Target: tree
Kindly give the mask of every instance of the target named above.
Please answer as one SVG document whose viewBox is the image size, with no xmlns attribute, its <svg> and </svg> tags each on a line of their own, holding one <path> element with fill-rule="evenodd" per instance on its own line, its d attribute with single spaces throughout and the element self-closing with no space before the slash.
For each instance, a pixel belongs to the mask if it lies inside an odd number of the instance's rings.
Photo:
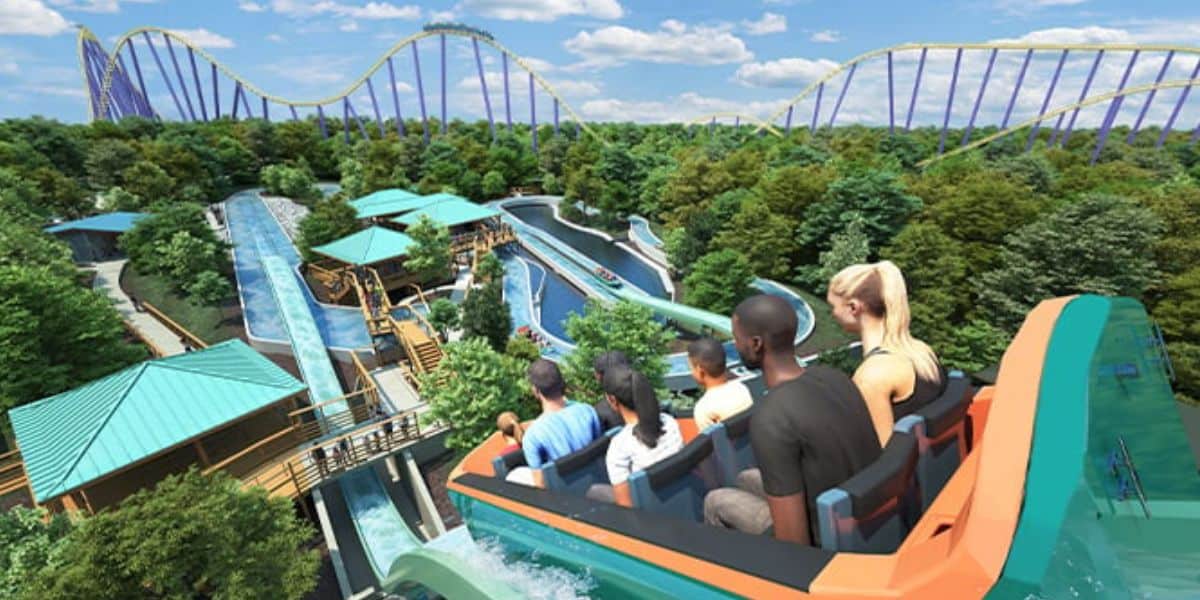
<svg viewBox="0 0 1200 600">
<path fill-rule="evenodd" d="M 407 250 L 404 265 L 406 270 L 417 275 L 422 284 L 444 281 L 447 277 L 453 257 L 448 229 L 438 224 L 426 215 L 421 215 L 416 223 L 407 228 L 406 233 L 414 242 Z"/>
<path fill-rule="evenodd" d="M 485 197 L 489 199 L 498 198 L 505 196 L 508 190 L 504 177 L 500 172 L 493 170 L 487 172 L 484 176 L 482 182 L 482 191 Z"/>
<path fill-rule="evenodd" d="M 1015 332 L 1027 314 L 1040 300 L 1077 293 L 1091 293 L 1140 297 L 1159 276 L 1151 252 L 1163 227 L 1154 213 L 1126 199 L 1107 195 L 1089 195 L 1050 214 L 1008 236 L 997 262 L 1000 266 L 981 275 L 978 282 L 979 303 L 989 321 L 1007 331 Z"/>
<path fill-rule="evenodd" d="M 458 305 L 446 298 L 438 298 L 429 305 L 428 319 L 432 325 L 436 328 L 442 337 L 446 338 L 448 331 L 459 326 L 461 317 Z"/>
<path fill-rule="evenodd" d="M 769 171 L 759 184 L 759 195 L 774 212 L 789 216 L 797 222 L 803 221 L 808 208 L 821 200 L 826 193 L 829 186 L 837 177 L 836 169 L 820 164 L 806 166 L 786 166 Z"/>
<path fill-rule="evenodd" d="M 0 407 L 1 411 L 67 390 L 111 373 L 146 358 L 145 348 L 127 343 L 120 317 L 106 298 L 91 290 L 81 288 L 70 278 L 46 265 L 0 265 Z"/>
<path fill-rule="evenodd" d="M 142 198 L 151 204 L 164 200 L 171 200 L 177 182 L 164 170 L 155 163 L 142 159 L 122 172 L 122 186 L 131 193 Z"/>
<path fill-rule="evenodd" d="M 753 274 L 746 259 L 735 251 L 726 249 L 712 252 L 704 256 L 694 264 L 691 272 L 684 281 L 686 292 L 684 303 L 722 315 L 731 315 L 737 304 L 751 294 L 750 285 L 753 280 Z"/>
<path fill-rule="evenodd" d="M 102 210 L 109 211 L 115 211 L 136 212 L 142 210 L 145 206 L 144 201 L 139 197 L 118 186 L 114 186 L 100 196 L 100 206 Z"/>
<path fill-rule="evenodd" d="M 1200 267 L 1193 268 L 1168 280 L 1162 291 L 1163 297 L 1154 308 L 1153 315 L 1169 339 L 1196 340 L 1200 341 Z"/>
<path fill-rule="evenodd" d="M 820 294 L 824 293 L 832 277 L 847 266 L 866 262 L 870 253 L 870 246 L 865 230 L 865 221 L 860 216 L 850 221 L 845 230 L 833 236 L 829 250 L 821 252 L 818 265 L 804 265 L 798 269 L 798 281 L 806 285 L 810 289 Z"/>
<path fill-rule="evenodd" d="M 64 175 L 58 170 L 48 167 L 41 167 L 31 172 L 28 176 L 38 187 L 46 208 L 54 215 L 69 219 L 77 219 L 93 211 L 94 205 L 90 194 L 85 192 L 74 180 Z"/>
<path fill-rule="evenodd" d="M 982 320 L 974 319 L 965 324 L 954 328 L 950 333 L 949 339 L 938 347 L 939 358 L 944 365 L 964 370 L 969 373 L 974 373 L 998 364 L 1010 341 L 1011 337 L 1004 331 Z"/>
<path fill-rule="evenodd" d="M 32 509 L 19 506 L 0 514 L 0 598 L 15 598 L 28 596 L 27 590 L 32 582 L 40 577 L 43 570 L 56 568 L 61 564 L 72 527 L 71 517 L 62 513 L 52 514 L 42 508 Z"/>
<path fill-rule="evenodd" d="M 800 244 L 827 250 L 834 234 L 845 229 L 856 213 L 864 219 L 865 230 L 872 249 L 885 246 L 910 217 L 922 208 L 922 199 L 908 194 L 894 173 L 871 169 L 848 176 L 831 184 L 822 200 L 809 208 L 799 229 Z"/>
<path fill-rule="evenodd" d="M 54 274 L 65 279 L 72 279 L 77 275 L 69 246 L 53 237 L 17 221 L 9 215 L 0 211 L 0 266 L 27 267 L 37 266 L 51 270 Z"/>
<path fill-rule="evenodd" d="M 621 350 L 628 356 L 632 367 L 646 375 L 657 389 L 663 387 L 663 378 L 668 368 L 665 358 L 670 344 L 675 338 L 675 334 L 653 318 L 655 314 L 648 308 L 623 300 L 609 306 L 590 299 L 582 315 L 572 314 L 566 322 L 566 333 L 576 344 L 576 348 L 563 363 L 564 375 L 570 387 L 589 399 L 598 400 L 602 391 L 593 374 L 593 364 L 596 357 L 606 351 Z"/>
<path fill-rule="evenodd" d="M 677 226 L 683 223 L 690 212 L 707 209 L 708 201 L 721 193 L 737 187 L 734 179 L 722 165 L 712 160 L 705 152 L 695 152 L 683 160 L 672 174 L 659 195 L 659 202 L 664 212 L 663 216 L 669 225 Z"/>
<path fill-rule="evenodd" d="M 85 164 L 88 182 L 93 189 L 98 190 L 107 189 L 122 183 L 122 174 L 138 160 L 138 152 L 126 141 L 114 139 L 104 139 L 90 145 L 86 153 Z"/>
<path fill-rule="evenodd" d="M 502 352 L 512 329 L 511 311 L 508 303 L 504 300 L 502 283 L 498 280 L 493 280 L 472 291 L 462 303 L 462 317 L 461 322 L 464 338 L 480 337 L 486 340 L 495 351 Z"/>
<path fill-rule="evenodd" d="M 311 262 L 316 259 L 311 249 L 331 242 L 357 232 L 360 228 L 356 210 L 345 200 L 345 196 L 340 194 L 317 200 L 308 214 L 298 224 L 298 246 L 304 259 Z"/>
<path fill-rule="evenodd" d="M 185 474 L 168 476 L 151 490 L 142 490 L 124 500 L 116 509 L 101 512 L 83 521 L 71 534 L 65 558 L 58 567 L 44 572 L 35 587 L 44 598 L 230 598 L 243 599 L 266 598 L 299 599 L 315 588 L 320 560 L 316 551 L 303 548 L 316 531 L 295 516 L 291 500 L 271 497 L 261 486 L 243 490 L 241 482 L 220 471 L 204 476 L 193 469 Z"/>
<path fill-rule="evenodd" d="M 507 343 L 504 354 L 518 360 L 520 364 L 526 367 L 541 357 L 541 350 L 537 344 L 527 337 L 518 335 L 510 338 Z"/>
<path fill-rule="evenodd" d="M 973 289 L 968 283 L 968 275 L 973 266 L 966 260 L 963 244 L 947 235 L 937 226 L 931 223 L 911 222 L 894 237 L 891 244 L 880 252 L 881 257 L 895 263 L 903 272 L 909 297 L 913 331 L 919 337 L 937 348 L 949 342 L 951 330 L 961 322 L 971 304 Z"/>
<path fill-rule="evenodd" d="M 153 271 L 167 276 L 178 290 L 190 290 L 200 274 L 206 272 L 214 272 L 214 268 L 220 264 L 219 249 L 217 245 L 194 237 L 187 231 L 178 231 L 168 240 L 158 242 L 155 251 L 156 262 L 152 265 Z"/>
<path fill-rule="evenodd" d="M 227 299 L 233 295 L 233 288 L 227 278 L 212 270 L 205 270 L 196 275 L 191 283 L 186 286 L 186 290 L 190 297 L 201 304 L 209 306 L 219 306 Z"/>
<path fill-rule="evenodd" d="M 254 183 L 259 169 L 259 158 L 237 139 L 227 136 L 221 136 L 215 146 L 215 157 L 220 167 L 222 173 L 229 177 L 230 181 L 236 185 L 249 185 Z"/>
<path fill-rule="evenodd" d="M 483 283 L 495 281 L 501 281 L 505 273 L 505 269 L 504 265 L 498 257 L 493 253 L 489 253 L 480 259 L 476 267 L 475 274 L 478 280 Z"/>
<path fill-rule="evenodd" d="M 715 247 L 734 250 L 745 256 L 755 275 L 770 278 L 784 278 L 790 271 L 790 259 L 794 256 L 796 223 L 786 216 L 775 213 L 761 200 L 756 198 L 744 203 L 733 219 L 724 225 L 714 241 Z"/>
<path fill-rule="evenodd" d="M 227 268 L 224 250 L 225 246 L 216 236 L 203 216 L 203 210 L 200 206 L 189 203 L 162 206 L 148 217 L 140 220 L 133 228 L 120 237 L 119 244 L 129 258 L 133 267 L 142 273 L 170 276 L 179 290 L 191 283 L 195 275 L 207 270 L 225 272 Z"/>
<path fill-rule="evenodd" d="M 432 417 L 451 426 L 446 442 L 448 448 L 463 450 L 474 448 L 495 431 L 496 418 L 501 412 L 514 411 L 523 419 L 533 418 L 538 410 L 536 404 L 532 399 L 529 386 L 525 381 L 525 367 L 515 358 L 502 354 L 483 338 L 470 338 L 444 345 L 445 354 L 434 371 L 420 376 L 427 385 L 422 385 L 423 394 L 430 407 Z"/>
<path fill-rule="evenodd" d="M 270 195 L 287 197 L 303 204 L 310 204 L 315 202 L 323 196 L 312 174 L 307 169 L 279 164 L 266 166 L 260 172 L 260 181 Z"/>
</svg>

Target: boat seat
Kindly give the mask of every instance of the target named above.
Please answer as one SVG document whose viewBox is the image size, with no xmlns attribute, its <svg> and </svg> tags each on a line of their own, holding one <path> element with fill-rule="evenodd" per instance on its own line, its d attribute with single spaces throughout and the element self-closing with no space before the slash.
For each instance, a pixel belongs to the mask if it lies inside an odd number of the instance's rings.
<svg viewBox="0 0 1200 600">
<path fill-rule="evenodd" d="M 523 450 L 520 447 L 507 453 L 497 456 L 492 459 L 492 464 L 494 472 L 496 478 L 505 479 L 510 472 L 514 469 L 521 466 L 526 466 L 526 461 Z"/>
<path fill-rule="evenodd" d="M 614 428 L 581 449 L 542 466 L 541 473 L 545 488 L 583 497 L 592 484 L 608 484 L 609 480 L 605 458 L 609 444 L 619 428 Z"/>
<path fill-rule="evenodd" d="M 633 472 L 628 481 L 633 507 L 649 512 L 673 516 L 703 523 L 703 504 L 707 492 L 720 486 L 720 476 L 716 463 L 712 438 L 702 432 L 692 441 L 675 454 L 641 471 Z"/>
<path fill-rule="evenodd" d="M 737 474 L 744 470 L 755 467 L 757 463 L 750 441 L 749 428 L 754 409 L 752 407 L 706 429 L 706 433 L 712 438 L 720 474 L 720 479 L 723 486 L 737 487 Z"/>
<path fill-rule="evenodd" d="M 948 376 L 946 389 L 939 398 L 914 414 L 906 416 L 896 423 L 894 431 L 908 433 L 916 439 L 918 446 L 918 458 L 916 476 L 920 493 L 922 513 L 928 508 L 957 469 L 969 450 L 968 422 L 966 416 L 974 394 L 969 379 L 960 371 L 951 371 Z"/>
<path fill-rule="evenodd" d="M 816 501 L 817 520 L 821 547 L 830 551 L 885 554 L 896 551 L 915 522 L 919 501 L 916 488 L 915 473 L 919 447 L 914 436 L 903 432 L 894 432 L 878 460 L 838 486 L 820 494 Z"/>
</svg>

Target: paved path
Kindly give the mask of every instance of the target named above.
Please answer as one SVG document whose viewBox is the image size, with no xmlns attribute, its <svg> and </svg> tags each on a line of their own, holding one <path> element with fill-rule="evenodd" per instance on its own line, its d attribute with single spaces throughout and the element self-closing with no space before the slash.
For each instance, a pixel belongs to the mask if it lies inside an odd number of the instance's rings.
<svg viewBox="0 0 1200 600">
<path fill-rule="evenodd" d="M 168 356 L 183 353 L 183 347 L 177 335 L 148 313 L 135 311 L 129 298 L 121 288 L 119 282 L 121 271 L 127 260 L 118 260 L 114 261 L 95 263 L 97 273 L 93 285 L 94 289 L 102 292 L 111 300 L 123 319 L 142 335 Z"/>
</svg>

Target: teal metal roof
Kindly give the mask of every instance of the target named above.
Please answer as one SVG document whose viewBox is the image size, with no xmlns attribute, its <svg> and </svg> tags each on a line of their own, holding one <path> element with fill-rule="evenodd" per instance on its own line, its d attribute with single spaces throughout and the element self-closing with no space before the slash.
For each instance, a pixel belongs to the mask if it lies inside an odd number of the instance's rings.
<svg viewBox="0 0 1200 600">
<path fill-rule="evenodd" d="M 123 233 L 131 229 L 140 219 L 150 216 L 144 213 L 122 212 L 113 212 L 93 216 L 82 219 L 62 223 L 45 228 L 45 232 L 53 234 L 76 230 L 83 231 L 93 231 Z"/>
<path fill-rule="evenodd" d="M 362 219 L 399 214 L 408 211 L 423 207 L 431 202 L 428 198 L 407 191 L 398 189 L 388 189 L 378 191 L 358 199 L 349 202 L 355 208 L 358 218 Z"/>
<path fill-rule="evenodd" d="M 35 497 L 42 503 L 143 459 L 148 458 L 304 390 L 306 386 L 240 340 L 231 340 L 200 351 L 147 361 L 69 391 L 8 411 Z"/>
<path fill-rule="evenodd" d="M 356 265 L 366 265 L 405 255 L 409 247 L 416 242 L 406 234 L 378 226 L 373 226 L 327 244 L 312 248 L 312 251 L 331 257 L 345 263 Z"/>
<path fill-rule="evenodd" d="M 392 222 L 411 226 L 417 222 L 421 216 L 427 216 L 437 223 L 446 227 L 475 222 L 499 216 L 500 214 L 497 210 L 452 196 L 448 199 L 444 199 L 435 203 L 407 213 L 393 219 Z"/>
</svg>

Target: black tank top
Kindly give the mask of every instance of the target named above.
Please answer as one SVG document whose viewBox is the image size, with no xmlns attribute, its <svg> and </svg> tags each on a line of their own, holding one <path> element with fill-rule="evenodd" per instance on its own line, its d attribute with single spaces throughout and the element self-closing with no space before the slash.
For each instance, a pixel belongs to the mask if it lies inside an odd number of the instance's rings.
<svg viewBox="0 0 1200 600">
<path fill-rule="evenodd" d="M 916 374 L 914 365 L 915 382 L 912 393 L 906 398 L 892 403 L 894 421 L 898 421 L 902 418 L 923 408 L 938 398 L 945 390 L 947 377 L 944 369 L 940 363 L 937 364 L 939 377 L 936 381 L 924 378 Z M 864 362 L 872 356 L 890 354 L 887 350 L 881 347 L 876 347 L 865 354 L 863 358 Z"/>
</svg>

